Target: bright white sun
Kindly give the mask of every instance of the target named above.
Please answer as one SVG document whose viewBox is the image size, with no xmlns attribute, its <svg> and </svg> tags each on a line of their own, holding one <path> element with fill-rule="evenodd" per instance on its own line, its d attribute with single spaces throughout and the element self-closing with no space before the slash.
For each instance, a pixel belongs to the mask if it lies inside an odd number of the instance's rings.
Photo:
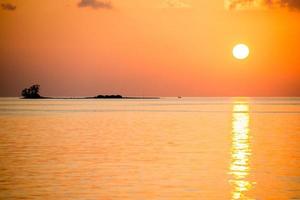
<svg viewBox="0 0 300 200">
<path fill-rule="evenodd" d="M 234 57 L 237 59 L 241 60 L 246 59 L 249 55 L 249 49 L 247 45 L 243 44 L 238 44 L 236 45 L 235 45 L 232 52 Z"/>
</svg>

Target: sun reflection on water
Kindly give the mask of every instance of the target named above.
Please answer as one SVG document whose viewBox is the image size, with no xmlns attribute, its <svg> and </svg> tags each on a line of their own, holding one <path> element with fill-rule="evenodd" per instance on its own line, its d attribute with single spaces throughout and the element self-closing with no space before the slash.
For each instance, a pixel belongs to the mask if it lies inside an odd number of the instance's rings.
<svg viewBox="0 0 300 200">
<path fill-rule="evenodd" d="M 250 171 L 249 163 L 249 159 L 251 155 L 250 137 L 249 120 L 250 120 L 249 113 L 249 106 L 245 103 L 235 103 L 233 110 L 232 133 L 232 141 L 231 158 L 230 173 L 232 176 L 230 182 L 233 188 L 232 197 L 233 200 L 242 199 L 249 199 L 246 194 L 252 187 L 252 183 L 247 179 L 249 175 Z"/>
</svg>

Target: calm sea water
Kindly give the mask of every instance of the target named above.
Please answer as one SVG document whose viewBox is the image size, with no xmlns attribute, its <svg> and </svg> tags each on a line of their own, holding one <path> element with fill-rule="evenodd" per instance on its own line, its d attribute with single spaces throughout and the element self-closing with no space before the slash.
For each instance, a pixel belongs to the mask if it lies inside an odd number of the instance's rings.
<svg viewBox="0 0 300 200">
<path fill-rule="evenodd" d="M 271 200 L 300 199 L 300 98 L 187 98 L 179 99 L 165 98 L 158 100 L 22 100 L 15 98 L 0 98 L 0 199 L 95 200 L 224 200 L 246 199 Z"/>
</svg>

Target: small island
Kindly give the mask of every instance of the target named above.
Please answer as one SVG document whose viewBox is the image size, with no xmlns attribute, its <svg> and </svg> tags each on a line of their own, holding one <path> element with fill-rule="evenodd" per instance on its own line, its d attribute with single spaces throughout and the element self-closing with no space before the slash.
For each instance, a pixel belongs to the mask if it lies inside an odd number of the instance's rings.
<svg viewBox="0 0 300 200">
<path fill-rule="evenodd" d="M 99 99 L 120 99 L 125 98 L 121 95 L 97 95 L 99 96 L 95 96 L 94 98 Z"/>
<path fill-rule="evenodd" d="M 36 84 L 28 88 L 23 89 L 21 93 L 22 98 L 25 99 L 161 99 L 158 97 L 124 97 L 121 95 L 99 95 L 92 97 L 73 98 L 72 97 L 66 98 L 47 97 L 42 96 L 39 94 L 40 90 L 40 85 Z"/>
<path fill-rule="evenodd" d="M 31 86 L 31 87 L 23 89 L 21 93 L 22 97 L 25 99 L 39 99 L 44 98 L 46 97 L 42 97 L 39 93 L 40 89 L 40 85 L 36 84 L 34 85 Z"/>
</svg>

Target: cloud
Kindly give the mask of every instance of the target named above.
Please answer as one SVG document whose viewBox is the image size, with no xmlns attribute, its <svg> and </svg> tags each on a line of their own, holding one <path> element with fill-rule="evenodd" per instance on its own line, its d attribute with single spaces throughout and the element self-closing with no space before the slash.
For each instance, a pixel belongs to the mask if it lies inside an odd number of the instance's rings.
<svg viewBox="0 0 300 200">
<path fill-rule="evenodd" d="M 16 10 L 16 6 L 12 4 L 8 3 L 2 3 L 1 5 L 2 9 L 9 11 L 13 11 Z"/>
<path fill-rule="evenodd" d="M 190 8 L 191 6 L 191 5 L 180 0 L 165 0 L 162 5 L 162 8 Z"/>
<path fill-rule="evenodd" d="M 251 8 L 256 7 L 255 4 L 256 3 L 258 3 L 258 0 L 225 0 L 225 8 L 229 10 L 236 10 L 247 9 Z"/>
<path fill-rule="evenodd" d="M 299 9 L 300 11 L 300 0 L 280 0 L 279 2 L 281 6 L 286 7 L 293 9 Z M 265 0 L 268 2 L 270 1 Z"/>
<path fill-rule="evenodd" d="M 111 9 L 113 8 L 111 2 L 107 1 L 97 0 L 81 0 L 78 4 L 78 6 L 83 8 L 84 7 L 90 7 L 94 9 Z"/>
<path fill-rule="evenodd" d="M 287 8 L 295 10 L 300 10 L 300 0 L 225 0 L 225 8 L 229 10 L 239 10 L 256 9 L 275 8 Z"/>
</svg>

